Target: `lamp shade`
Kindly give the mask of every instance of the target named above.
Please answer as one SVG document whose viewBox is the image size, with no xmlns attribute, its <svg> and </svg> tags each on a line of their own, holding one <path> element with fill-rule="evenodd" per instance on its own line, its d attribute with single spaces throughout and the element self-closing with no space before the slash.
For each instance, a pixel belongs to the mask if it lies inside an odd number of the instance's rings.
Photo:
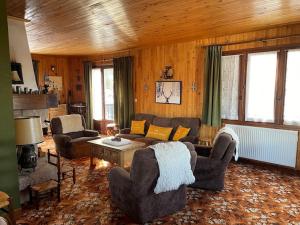
<svg viewBox="0 0 300 225">
<path fill-rule="evenodd" d="M 16 145 L 24 145 L 35 144 L 43 142 L 43 136 L 42 132 L 41 119 L 38 115 L 34 117 L 21 117 L 15 118 L 16 141 Z"/>
</svg>

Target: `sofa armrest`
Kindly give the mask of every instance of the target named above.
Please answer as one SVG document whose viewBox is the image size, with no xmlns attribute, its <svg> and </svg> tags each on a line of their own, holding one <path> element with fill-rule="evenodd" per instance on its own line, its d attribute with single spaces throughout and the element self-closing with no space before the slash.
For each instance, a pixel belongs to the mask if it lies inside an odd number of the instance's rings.
<svg viewBox="0 0 300 225">
<path fill-rule="evenodd" d="M 71 138 L 70 136 L 62 134 L 57 134 L 53 135 L 53 137 L 54 141 L 57 146 L 64 146 L 70 143 L 72 139 Z"/>
<path fill-rule="evenodd" d="M 120 134 L 130 134 L 130 130 L 131 132 L 130 128 L 125 128 L 120 130 Z"/>
<path fill-rule="evenodd" d="M 196 136 L 187 136 L 185 137 L 180 139 L 179 141 L 184 142 L 189 142 L 193 144 L 197 144 L 199 140 L 200 139 Z"/>
<path fill-rule="evenodd" d="M 218 166 L 222 164 L 222 161 L 218 160 L 216 160 L 210 159 L 206 157 L 199 156 L 198 155 L 197 160 L 195 171 L 200 170 L 205 170 L 210 171 L 217 167 Z"/>
<path fill-rule="evenodd" d="M 132 189 L 132 182 L 130 178 L 130 174 L 125 170 L 124 169 L 119 167 L 115 167 L 110 170 L 108 177 L 109 182 L 109 186 L 111 193 L 114 193 L 119 192 L 120 188 L 121 189 L 123 194 L 125 191 L 128 192 Z"/>
<path fill-rule="evenodd" d="M 87 130 L 87 129 L 83 131 L 84 136 L 87 137 L 97 137 L 99 134 L 99 132 L 94 130 Z"/>
</svg>

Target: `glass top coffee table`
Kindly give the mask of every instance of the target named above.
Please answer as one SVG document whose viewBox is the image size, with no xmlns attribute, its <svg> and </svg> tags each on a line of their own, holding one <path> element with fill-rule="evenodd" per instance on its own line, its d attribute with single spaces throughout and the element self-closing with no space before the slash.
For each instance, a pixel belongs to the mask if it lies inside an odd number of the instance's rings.
<svg viewBox="0 0 300 225">
<path fill-rule="evenodd" d="M 116 146 L 105 143 L 105 140 L 113 138 L 114 137 L 107 137 L 103 138 L 94 140 L 87 142 L 91 145 L 90 160 L 90 167 L 91 169 L 95 167 L 93 160 L 95 156 L 96 157 L 102 159 L 109 162 L 113 164 L 117 164 L 121 167 L 126 168 L 130 167 L 133 157 L 135 151 L 142 148 L 146 146 L 146 144 L 142 142 L 132 141 L 130 139 L 130 143 L 125 145 L 120 146 Z"/>
</svg>

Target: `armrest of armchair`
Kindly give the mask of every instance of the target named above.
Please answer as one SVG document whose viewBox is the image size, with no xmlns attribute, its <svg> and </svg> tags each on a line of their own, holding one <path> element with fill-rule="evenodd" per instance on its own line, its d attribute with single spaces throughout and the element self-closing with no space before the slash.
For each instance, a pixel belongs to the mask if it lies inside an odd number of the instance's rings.
<svg viewBox="0 0 300 225">
<path fill-rule="evenodd" d="M 71 139 L 72 140 L 70 136 L 62 134 L 57 134 L 53 135 L 53 137 L 54 141 L 57 146 L 64 146 L 70 143 Z"/>
<path fill-rule="evenodd" d="M 195 166 L 195 171 L 200 170 L 205 170 L 210 171 L 216 167 L 222 164 L 222 161 L 218 160 L 210 159 L 206 157 L 198 156 L 197 159 L 196 168 Z"/>
<path fill-rule="evenodd" d="M 197 144 L 199 140 L 200 139 L 196 136 L 187 136 L 185 137 L 180 139 L 179 141 L 184 142 L 189 142 L 193 144 Z"/>
<path fill-rule="evenodd" d="M 120 134 L 130 134 L 130 128 L 125 128 L 120 130 Z"/>
<path fill-rule="evenodd" d="M 114 167 L 116 168 L 111 169 L 108 176 L 109 182 L 109 186 L 111 193 L 119 192 L 117 191 L 121 189 L 122 189 L 122 193 L 124 191 L 129 192 L 132 188 L 132 182 L 130 178 L 130 174 L 125 170 L 124 169 L 119 167 Z"/>
<path fill-rule="evenodd" d="M 97 137 L 99 134 L 99 132 L 94 130 L 87 130 L 87 129 L 83 131 L 85 137 Z"/>
<path fill-rule="evenodd" d="M 203 156 L 208 157 L 210 155 L 212 148 L 212 146 L 205 146 L 196 144 L 195 146 L 194 144 L 195 148 L 196 153 L 197 151 L 198 156 Z"/>
</svg>

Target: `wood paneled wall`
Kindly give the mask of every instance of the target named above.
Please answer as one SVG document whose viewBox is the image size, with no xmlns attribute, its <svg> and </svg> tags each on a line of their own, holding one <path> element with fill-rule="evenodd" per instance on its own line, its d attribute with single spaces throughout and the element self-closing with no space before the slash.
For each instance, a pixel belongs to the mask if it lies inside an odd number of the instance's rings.
<svg viewBox="0 0 300 225">
<path fill-rule="evenodd" d="M 59 96 L 59 100 L 61 104 L 67 103 L 68 91 L 71 86 L 70 84 L 70 80 L 69 61 L 69 57 L 63 56 L 41 55 L 32 54 L 32 59 L 35 60 L 39 61 L 38 67 L 39 65 L 38 83 L 39 87 L 44 85 L 44 77 L 47 76 L 60 76 L 62 77 L 63 85 L 63 91 L 60 91 Z M 51 71 L 51 66 L 55 66 L 55 71 Z"/>
<path fill-rule="evenodd" d="M 134 56 L 134 79 L 135 107 L 136 112 L 152 113 L 157 115 L 174 117 L 177 116 L 202 117 L 202 112 L 204 85 L 203 75 L 204 55 L 205 49 L 203 46 L 215 44 L 220 44 L 224 45 L 223 50 L 226 51 L 273 46 L 292 45 L 300 45 L 300 37 L 295 35 L 300 35 L 300 25 L 298 24 L 264 30 L 233 35 L 203 39 L 153 46 L 149 46 L 103 55 L 82 56 L 72 57 L 68 57 L 68 81 L 66 85 L 72 92 L 71 102 L 84 102 L 83 68 L 83 61 L 88 60 L 93 61 L 95 65 L 106 65 L 112 63 L 112 58 L 121 56 L 130 55 Z M 155 81 L 159 80 L 161 71 L 165 65 L 172 65 L 174 69 L 174 80 L 180 80 L 183 82 L 182 97 L 182 105 L 165 105 L 155 103 Z M 203 126 L 199 136 L 207 138 L 213 138 L 218 128 Z M 297 160 L 298 167 L 300 170 L 300 143 Z M 232 45 L 229 43 L 244 42 L 245 40 L 249 43 L 245 43 Z M 194 82 L 197 88 L 196 92 L 191 89 Z M 82 84 L 82 90 L 77 90 L 76 85 Z M 272 39 L 278 37 L 287 37 L 288 38 Z M 51 63 L 47 62 L 47 69 Z"/>
</svg>

